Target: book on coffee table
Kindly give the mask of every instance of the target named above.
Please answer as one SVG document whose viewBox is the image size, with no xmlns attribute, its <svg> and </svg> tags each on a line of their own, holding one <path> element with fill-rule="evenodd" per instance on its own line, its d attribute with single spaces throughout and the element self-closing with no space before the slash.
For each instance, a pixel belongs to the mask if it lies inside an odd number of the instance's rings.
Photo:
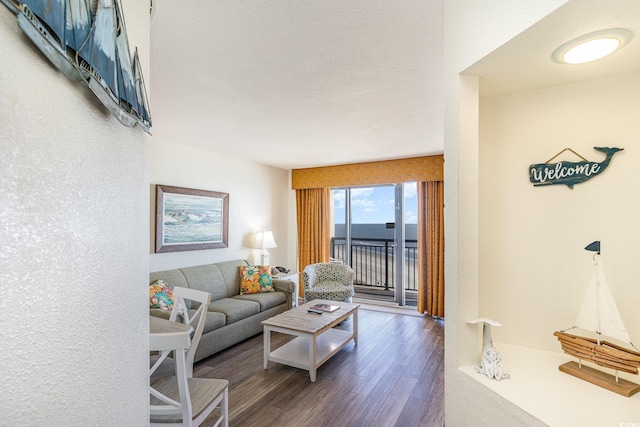
<svg viewBox="0 0 640 427">
<path fill-rule="evenodd" d="M 315 304 L 309 307 L 312 309 L 320 310 L 326 312 L 333 312 L 339 309 L 341 307 L 338 305 L 333 305 L 321 303 L 317 304 Z"/>
</svg>

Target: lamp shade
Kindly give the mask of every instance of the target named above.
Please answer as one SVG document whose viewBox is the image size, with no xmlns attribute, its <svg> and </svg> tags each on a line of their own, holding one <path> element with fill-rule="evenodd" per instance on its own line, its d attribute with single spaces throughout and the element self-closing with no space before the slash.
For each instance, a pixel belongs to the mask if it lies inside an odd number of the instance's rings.
<svg viewBox="0 0 640 427">
<path fill-rule="evenodd" d="M 276 248 L 277 246 L 272 231 L 260 231 L 256 233 L 253 248 L 259 249 L 263 249 Z"/>
</svg>

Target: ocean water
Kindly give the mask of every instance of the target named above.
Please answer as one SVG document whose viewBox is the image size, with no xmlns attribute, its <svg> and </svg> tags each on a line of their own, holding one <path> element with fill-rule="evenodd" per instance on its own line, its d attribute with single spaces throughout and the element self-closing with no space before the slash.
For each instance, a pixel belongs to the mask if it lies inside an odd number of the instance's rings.
<svg viewBox="0 0 640 427">
<path fill-rule="evenodd" d="M 163 233 L 163 243 L 168 244 L 211 243 L 222 242 L 223 222 L 222 199 L 176 194 L 169 194 L 164 196 Z"/>
</svg>

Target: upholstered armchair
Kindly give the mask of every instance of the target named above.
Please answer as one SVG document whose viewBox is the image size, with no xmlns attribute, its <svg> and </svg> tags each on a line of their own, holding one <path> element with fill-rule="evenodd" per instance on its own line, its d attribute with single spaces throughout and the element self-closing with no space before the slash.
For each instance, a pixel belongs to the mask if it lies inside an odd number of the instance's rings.
<svg viewBox="0 0 640 427">
<path fill-rule="evenodd" d="M 355 276 L 355 272 L 347 265 L 336 263 L 318 263 L 309 265 L 303 270 L 302 278 L 304 289 L 304 299 L 305 303 L 315 299 L 321 299 L 350 302 L 355 292 L 353 284 Z"/>
</svg>

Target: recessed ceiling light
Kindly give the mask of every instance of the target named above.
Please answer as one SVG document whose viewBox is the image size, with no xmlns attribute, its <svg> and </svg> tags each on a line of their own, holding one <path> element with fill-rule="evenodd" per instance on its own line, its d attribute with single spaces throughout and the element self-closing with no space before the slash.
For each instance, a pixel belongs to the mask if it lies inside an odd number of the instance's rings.
<svg viewBox="0 0 640 427">
<path fill-rule="evenodd" d="M 606 56 L 621 48 L 629 42 L 633 35 L 630 30 L 616 28 L 597 31 L 579 37 L 565 43 L 553 52 L 552 57 L 555 62 L 566 64 L 580 64 L 597 60 Z"/>
</svg>

